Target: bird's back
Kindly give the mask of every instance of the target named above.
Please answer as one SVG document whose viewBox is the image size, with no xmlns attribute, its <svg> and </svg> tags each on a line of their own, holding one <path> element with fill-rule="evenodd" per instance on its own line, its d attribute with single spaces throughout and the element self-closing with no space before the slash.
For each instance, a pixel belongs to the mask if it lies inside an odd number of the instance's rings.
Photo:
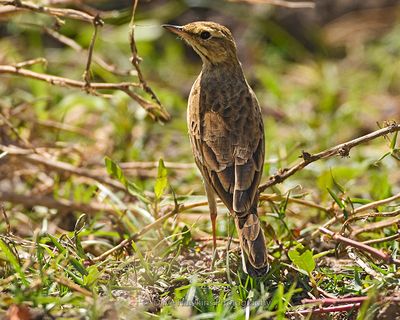
<svg viewBox="0 0 400 320">
<path fill-rule="evenodd" d="M 240 70 L 236 72 L 207 72 L 203 70 L 193 86 L 190 95 L 188 105 L 188 123 L 189 133 L 196 162 L 204 177 L 211 184 L 215 191 L 230 211 L 240 215 L 245 213 L 258 200 L 257 189 L 261 176 L 264 158 L 264 141 L 263 124 L 260 109 L 256 98 Z"/>
</svg>

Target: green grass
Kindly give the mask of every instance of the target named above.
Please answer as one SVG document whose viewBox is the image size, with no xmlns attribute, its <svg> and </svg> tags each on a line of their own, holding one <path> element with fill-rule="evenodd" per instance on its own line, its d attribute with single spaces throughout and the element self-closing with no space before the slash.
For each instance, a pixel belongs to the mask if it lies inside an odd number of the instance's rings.
<svg viewBox="0 0 400 320">
<path fill-rule="evenodd" d="M 323 319 L 370 319 L 384 315 L 394 317 L 392 298 L 398 297 L 400 282 L 398 266 L 373 258 L 368 252 L 339 243 L 317 231 L 334 216 L 344 215 L 328 228 L 358 242 L 383 239 L 370 246 L 398 259 L 398 231 L 400 198 L 359 213 L 359 207 L 399 194 L 399 140 L 395 134 L 355 147 L 347 158 L 335 157 L 315 162 L 280 184 L 266 190 L 259 207 L 270 255 L 270 269 L 265 276 L 254 280 L 243 272 L 233 221 L 219 204 L 218 229 L 218 255 L 212 268 L 211 227 L 200 175 L 194 167 L 179 165 L 193 162 L 187 135 L 185 115 L 188 90 L 200 68 L 199 60 L 192 59 L 183 43 L 161 32 L 157 26 L 186 8 L 177 2 L 176 6 L 139 11 L 137 38 L 144 76 L 174 118 L 165 125 L 153 122 L 139 106 L 122 93 L 110 91 L 111 99 L 87 95 L 83 92 L 16 77 L 1 77 L 0 98 L 2 144 L 28 149 L 33 146 L 40 157 L 57 160 L 95 172 L 101 181 L 36 163 L 23 156 L 0 151 L 0 194 L 4 199 L 6 191 L 22 196 L 19 200 L 3 199 L 0 226 L 0 316 L 5 315 L 12 305 L 25 306 L 49 319 L 189 319 L 311 319 L 296 312 L 322 307 L 303 300 L 327 297 L 367 297 L 358 308 L 323 314 Z M 272 23 L 247 19 L 248 34 L 239 39 L 242 57 L 256 57 L 245 64 L 245 71 L 258 96 L 263 109 L 267 145 L 263 181 L 280 169 L 298 163 L 302 151 L 314 153 L 378 129 L 387 122 L 399 120 L 400 72 L 398 66 L 400 39 L 398 26 L 381 37 L 364 43 L 357 51 L 335 58 L 330 50 L 310 52 L 297 40 Z M 49 44 L 37 30 L 28 28 L 20 22 L 37 16 L 28 13 L 11 17 L 0 46 L 5 64 L 45 56 L 50 64 L 39 71 L 80 79 L 86 60 L 64 46 Z M 126 13 L 122 12 L 100 31 L 95 52 L 124 69 L 129 69 Z M 60 31 L 87 47 L 92 27 L 68 20 Z M 96 65 L 92 76 L 100 81 L 127 81 L 133 79 L 112 74 Z M 128 161 L 151 162 L 159 165 L 129 169 L 123 164 Z M 50 125 L 48 120 L 73 126 L 61 128 Z M 121 185 L 118 189 L 104 182 L 105 177 Z M 124 240 L 128 245 L 104 255 Z M 32 204 L 27 201 L 34 195 L 42 200 Z M 230 14 L 240 16 L 240 12 L 228 6 Z M 32 53 L 25 50 L 27 45 L 34 47 Z M 363 214 L 359 219 L 345 220 Z M 75 209 L 62 203 L 75 204 Z"/>
</svg>

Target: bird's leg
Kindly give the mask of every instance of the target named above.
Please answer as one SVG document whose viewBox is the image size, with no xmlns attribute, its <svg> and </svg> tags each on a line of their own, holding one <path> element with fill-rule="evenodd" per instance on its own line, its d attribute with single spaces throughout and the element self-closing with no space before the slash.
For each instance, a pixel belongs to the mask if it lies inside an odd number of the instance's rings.
<svg viewBox="0 0 400 320">
<path fill-rule="evenodd" d="M 214 260 L 216 253 L 216 246 L 217 248 L 216 239 L 216 226 L 217 210 L 217 206 L 214 191 L 213 191 L 211 186 L 206 182 L 205 183 L 205 188 L 207 196 L 209 206 L 211 223 L 212 227 L 213 245 L 213 263 L 214 265 Z"/>
</svg>

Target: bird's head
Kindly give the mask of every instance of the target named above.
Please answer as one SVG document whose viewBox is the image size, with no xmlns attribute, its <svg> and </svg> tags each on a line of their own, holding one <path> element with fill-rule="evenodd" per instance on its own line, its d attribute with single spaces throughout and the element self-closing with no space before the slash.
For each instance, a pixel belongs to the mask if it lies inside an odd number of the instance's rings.
<svg viewBox="0 0 400 320">
<path fill-rule="evenodd" d="M 216 23 L 203 21 L 189 23 L 183 26 L 165 25 L 162 26 L 171 32 L 176 34 L 188 43 L 197 53 L 202 59 L 205 64 L 233 63 L 237 63 L 236 46 L 232 35 L 228 28 Z"/>
</svg>

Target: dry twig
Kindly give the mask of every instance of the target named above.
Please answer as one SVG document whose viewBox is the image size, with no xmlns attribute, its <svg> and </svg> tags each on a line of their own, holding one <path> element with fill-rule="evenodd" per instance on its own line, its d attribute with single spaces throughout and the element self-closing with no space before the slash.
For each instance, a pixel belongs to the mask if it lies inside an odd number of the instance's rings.
<svg viewBox="0 0 400 320">
<path fill-rule="evenodd" d="M 357 208 L 352 212 L 353 215 L 372 209 L 374 209 L 378 207 L 389 203 L 394 201 L 398 199 L 400 199 L 400 193 L 397 194 L 387 198 L 375 201 Z M 343 219 L 344 215 L 345 214 L 341 213 L 332 218 L 323 225 L 324 228 L 327 228 L 341 219 Z M 318 233 L 318 230 L 311 235 L 314 236 Z"/>
<path fill-rule="evenodd" d="M 130 60 L 132 64 L 136 70 L 142 89 L 151 96 L 152 100 L 156 101 L 157 107 L 157 111 L 160 115 L 160 118 L 165 121 L 169 121 L 170 117 L 162 105 L 160 101 L 152 89 L 148 85 L 145 79 L 139 66 L 141 59 L 138 55 L 137 49 L 134 36 L 135 28 L 135 14 L 138 2 L 138 0 L 133 0 L 132 12 L 130 24 L 129 36 L 129 40 L 131 52 L 132 55 Z"/>
<path fill-rule="evenodd" d="M 17 75 L 47 82 L 53 85 L 78 88 L 95 95 L 101 95 L 95 90 L 109 89 L 116 90 L 120 90 L 124 92 L 148 112 L 149 116 L 154 120 L 165 122 L 170 120 L 170 116 L 145 80 L 139 67 L 140 58 L 138 57 L 134 38 L 133 16 L 132 14 L 132 26 L 130 32 L 130 45 L 132 53 L 131 61 L 135 68 L 140 82 L 139 84 L 127 82 L 117 83 L 90 83 L 90 68 L 92 60 L 99 61 L 102 66 L 107 65 L 103 60 L 94 55 L 94 46 L 97 35 L 98 27 L 104 24 L 99 15 L 91 15 L 82 11 L 71 9 L 57 8 L 37 5 L 32 3 L 19 0 L 0 0 L 0 4 L 14 7 L 18 10 L 28 10 L 34 12 L 42 13 L 59 18 L 66 18 L 75 19 L 92 23 L 94 27 L 94 31 L 90 45 L 88 49 L 88 54 L 86 66 L 84 73 L 84 82 L 80 81 L 31 71 L 23 68 L 24 66 L 29 65 L 26 61 L 15 66 L 9 65 L 0 65 L 0 73 Z M 62 42 L 72 47 L 76 50 L 82 51 L 82 49 L 72 40 L 64 36 L 57 35 L 55 31 L 45 28 L 45 31 Z M 156 104 L 148 101 L 131 90 L 139 86 L 144 91 L 150 95 Z M 138 3 L 134 2 L 133 15 Z M 108 67 L 107 70 L 111 71 L 113 68 Z"/>
<path fill-rule="evenodd" d="M 399 265 L 400 265 L 400 260 L 396 259 L 389 255 L 364 243 L 359 242 L 345 237 L 332 231 L 322 227 L 320 227 L 319 230 L 322 233 L 328 235 L 333 238 L 333 239 L 341 242 L 347 245 L 358 249 L 362 251 L 370 253 L 371 255 L 384 261 L 389 264 L 389 263 L 393 263 Z"/>
<path fill-rule="evenodd" d="M 396 233 L 396 234 L 389 236 L 377 239 L 372 239 L 364 241 L 362 242 L 365 244 L 375 244 L 385 242 L 392 241 L 396 240 L 400 238 L 400 233 Z"/>
<path fill-rule="evenodd" d="M 296 1 L 276 0 L 228 0 L 231 2 L 245 2 L 251 4 L 266 4 L 284 7 L 287 8 L 298 9 L 313 8 L 315 7 L 315 3 L 310 1 Z"/>
<path fill-rule="evenodd" d="M 47 27 L 43 27 L 39 25 L 29 24 L 37 27 L 41 27 L 45 33 L 61 43 L 67 46 L 80 53 L 84 53 L 88 50 L 85 49 L 78 43 L 72 39 L 63 35 L 55 30 Z M 114 74 L 121 76 L 137 76 L 137 72 L 133 70 L 121 71 L 116 66 L 105 61 L 102 57 L 95 53 L 93 53 L 93 61 L 95 62 L 104 69 Z"/>
<path fill-rule="evenodd" d="M 94 23 L 97 19 L 99 23 L 104 24 L 102 20 L 85 12 L 77 10 L 71 9 L 57 8 L 37 5 L 32 3 L 19 0 L 0 0 L 0 4 L 4 5 L 13 6 L 19 9 L 24 10 L 28 10 L 34 12 L 47 14 L 56 17 L 61 18 L 59 17 L 84 21 Z"/>
<path fill-rule="evenodd" d="M 368 299 L 368 297 L 366 296 L 360 296 L 356 297 L 336 298 L 330 298 L 310 299 L 303 299 L 302 302 L 304 304 L 316 303 L 324 305 L 336 304 L 347 303 L 353 303 L 362 302 Z"/>
<path fill-rule="evenodd" d="M 115 208 L 109 205 L 102 204 L 93 202 L 89 204 L 79 203 L 65 199 L 56 199 L 52 197 L 44 195 L 40 195 L 26 194 L 24 195 L 11 192 L 0 191 L 0 201 L 11 202 L 11 203 L 20 204 L 26 207 L 43 206 L 48 208 L 52 208 L 64 211 L 66 212 L 77 211 L 90 214 L 101 212 L 105 212 L 120 218 L 120 216 Z"/>
<path fill-rule="evenodd" d="M 261 192 L 270 187 L 277 184 L 282 182 L 297 172 L 301 170 L 310 164 L 318 160 L 323 159 L 329 158 L 333 156 L 339 155 L 343 157 L 349 156 L 350 150 L 354 147 L 372 140 L 385 135 L 399 131 L 400 131 L 400 124 L 392 124 L 385 128 L 377 130 L 368 134 L 344 143 L 338 145 L 329 149 L 320 152 L 315 154 L 310 154 L 303 151 L 301 157 L 304 159 L 299 163 L 290 168 L 286 168 L 281 170 L 276 174 L 270 177 L 268 181 L 264 184 L 260 185 L 259 190 Z"/>
<path fill-rule="evenodd" d="M 68 163 L 59 161 L 52 159 L 36 154 L 29 150 L 20 148 L 13 146 L 14 147 L 0 145 L 0 149 L 7 152 L 11 156 L 20 157 L 24 160 L 34 163 L 46 166 L 48 168 L 61 172 L 67 172 L 74 175 L 86 177 L 102 183 L 113 187 L 119 190 L 125 191 L 127 189 L 121 183 L 108 177 L 103 177 L 98 175 L 90 169 L 82 168 L 77 167 Z"/>
<path fill-rule="evenodd" d="M 295 311 L 289 312 L 285 314 L 289 315 L 312 315 L 328 313 L 339 312 L 347 312 L 352 310 L 357 309 L 361 306 L 361 303 L 353 303 L 351 304 L 345 304 L 337 306 L 325 307 L 318 308 L 314 309 L 310 309 Z"/>
<path fill-rule="evenodd" d="M 391 218 L 393 219 L 389 219 L 380 221 L 373 223 L 368 224 L 367 226 L 356 229 L 353 230 L 351 234 L 353 238 L 354 237 L 355 237 L 362 233 L 367 232 L 374 230 L 380 229 L 394 225 L 398 224 L 400 222 L 400 218 Z"/>
<path fill-rule="evenodd" d="M 86 84 L 85 82 L 61 77 L 42 73 L 38 73 L 33 71 L 15 66 L 9 65 L 0 65 L 0 73 L 17 75 L 42 81 L 49 83 L 49 84 L 64 87 L 68 87 L 79 88 L 83 90 L 85 89 Z M 139 84 L 131 82 L 122 82 L 118 83 L 91 83 L 90 86 L 92 89 L 103 90 L 101 89 L 114 90 L 120 90 L 125 91 L 131 88 L 136 88 L 140 86 Z"/>
<path fill-rule="evenodd" d="M 90 93 L 95 94 L 97 93 L 91 90 L 119 90 L 125 92 L 143 108 L 144 108 L 153 119 L 159 119 L 163 121 L 167 121 L 171 118 L 164 111 L 160 112 L 160 109 L 152 103 L 146 100 L 132 91 L 131 88 L 139 87 L 142 85 L 131 82 L 121 82 L 119 83 L 90 83 Z M 88 86 L 85 81 L 80 81 L 62 77 L 42 73 L 38 73 L 30 70 L 9 65 L 0 65 L 0 74 L 11 74 L 34 79 L 46 82 L 52 85 L 63 87 L 69 87 L 78 88 L 87 92 Z"/>
</svg>

